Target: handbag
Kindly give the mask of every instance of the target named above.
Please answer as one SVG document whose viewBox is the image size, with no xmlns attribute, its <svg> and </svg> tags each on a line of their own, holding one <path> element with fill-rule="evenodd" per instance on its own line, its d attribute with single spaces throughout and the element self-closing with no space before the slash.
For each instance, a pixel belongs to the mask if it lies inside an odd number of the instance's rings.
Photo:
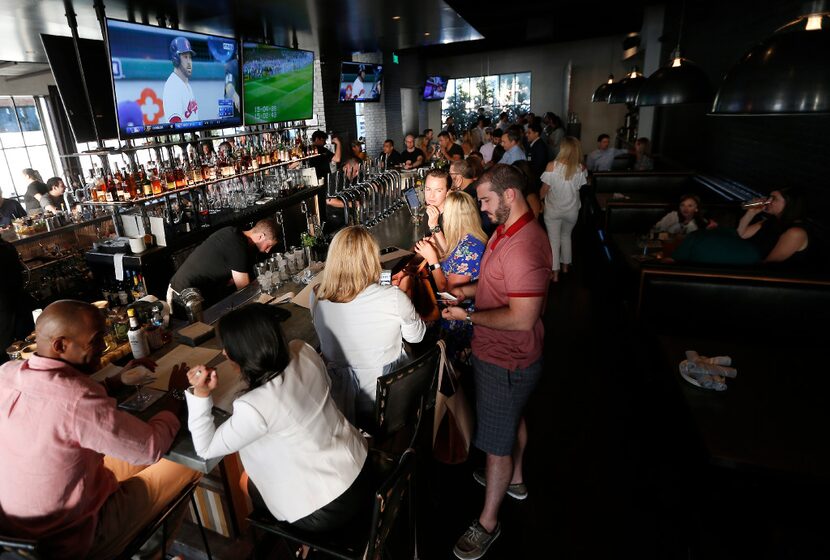
<svg viewBox="0 0 830 560">
<path fill-rule="evenodd" d="M 433 439 L 433 457 L 440 462 L 447 464 L 458 464 L 466 461 L 472 439 L 474 424 L 473 413 L 458 379 L 456 372 L 446 354 L 446 349 L 444 341 L 439 341 L 440 353 L 439 371 L 434 410 Z M 445 387 L 443 382 L 445 373 L 447 382 Z"/>
<path fill-rule="evenodd" d="M 437 321 L 441 316 L 432 282 L 431 272 L 426 267 L 427 261 L 416 254 L 399 273 L 398 287 L 407 294 L 421 318 L 426 322 Z"/>
</svg>

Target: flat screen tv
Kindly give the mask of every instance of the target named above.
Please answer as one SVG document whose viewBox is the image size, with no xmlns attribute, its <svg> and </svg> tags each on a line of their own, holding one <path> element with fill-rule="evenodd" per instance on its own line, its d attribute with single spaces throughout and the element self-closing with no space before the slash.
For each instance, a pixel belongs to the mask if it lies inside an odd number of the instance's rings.
<svg viewBox="0 0 830 560">
<path fill-rule="evenodd" d="M 382 85 L 382 77 L 383 69 L 382 65 L 350 62 L 342 62 L 339 92 L 339 100 L 343 102 L 376 102 L 380 100 Z"/>
<path fill-rule="evenodd" d="M 242 106 L 240 80 L 240 62 L 238 42 L 232 38 L 157 27 L 121 21 L 107 18 L 107 39 L 109 47 L 111 73 L 116 103 L 119 135 L 121 139 L 237 126 L 242 124 Z"/>
<path fill-rule="evenodd" d="M 41 40 L 75 139 L 78 143 L 95 141 L 96 137 L 84 92 L 72 37 L 41 34 Z M 102 140 L 118 138 L 112 85 L 108 69 L 109 61 L 105 44 L 102 40 L 79 39 L 78 44 L 91 103 L 99 135 Z"/>
<path fill-rule="evenodd" d="M 243 44 L 243 71 L 244 125 L 250 125 L 304 120 L 312 118 L 313 102 L 314 52 L 247 42 Z"/>
<path fill-rule="evenodd" d="M 447 83 L 447 78 L 440 76 L 428 76 L 425 84 L 423 96 L 424 100 L 443 100 L 445 96 Z"/>
</svg>

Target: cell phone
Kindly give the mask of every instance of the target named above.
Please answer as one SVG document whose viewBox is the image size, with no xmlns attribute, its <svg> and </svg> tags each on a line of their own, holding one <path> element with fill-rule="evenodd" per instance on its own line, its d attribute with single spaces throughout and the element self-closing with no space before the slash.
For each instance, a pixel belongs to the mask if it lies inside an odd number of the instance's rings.
<svg viewBox="0 0 830 560">
<path fill-rule="evenodd" d="M 451 294 L 446 292 L 438 292 L 438 295 L 441 299 L 449 301 L 456 302 L 458 301 L 458 298 L 457 298 Z"/>
<path fill-rule="evenodd" d="M 410 207 L 415 208 L 420 207 L 420 202 L 417 191 L 413 188 L 405 190 L 404 194 L 408 203 Z"/>
<path fill-rule="evenodd" d="M 381 270 L 381 273 L 379 283 L 381 285 L 391 285 L 391 281 L 392 271 L 388 269 Z"/>
</svg>

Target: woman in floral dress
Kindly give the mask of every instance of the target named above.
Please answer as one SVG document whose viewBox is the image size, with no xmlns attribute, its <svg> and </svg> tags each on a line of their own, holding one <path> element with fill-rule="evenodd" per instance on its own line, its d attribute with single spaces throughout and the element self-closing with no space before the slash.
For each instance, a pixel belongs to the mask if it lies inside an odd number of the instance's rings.
<svg viewBox="0 0 830 560">
<path fill-rule="evenodd" d="M 430 268 L 438 292 L 448 292 L 457 287 L 476 281 L 479 276 L 481 260 L 486 246 L 487 237 L 482 228 L 479 210 L 474 199 L 463 191 L 453 191 L 448 194 L 444 205 L 443 222 L 443 237 L 447 246 L 441 246 L 425 239 L 416 244 L 415 251 L 426 260 Z M 469 347 L 472 334 L 472 326 L 462 321 L 449 321 L 442 319 L 441 324 L 451 355 L 461 357 Z"/>
</svg>

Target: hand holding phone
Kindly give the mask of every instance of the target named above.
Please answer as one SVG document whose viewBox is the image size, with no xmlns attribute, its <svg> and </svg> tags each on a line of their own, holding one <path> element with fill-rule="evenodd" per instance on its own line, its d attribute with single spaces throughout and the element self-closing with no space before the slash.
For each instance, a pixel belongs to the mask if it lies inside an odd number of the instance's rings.
<svg viewBox="0 0 830 560">
<path fill-rule="evenodd" d="M 443 300 L 454 302 L 458 302 L 458 298 L 447 292 L 438 292 L 438 296 Z"/>
</svg>

